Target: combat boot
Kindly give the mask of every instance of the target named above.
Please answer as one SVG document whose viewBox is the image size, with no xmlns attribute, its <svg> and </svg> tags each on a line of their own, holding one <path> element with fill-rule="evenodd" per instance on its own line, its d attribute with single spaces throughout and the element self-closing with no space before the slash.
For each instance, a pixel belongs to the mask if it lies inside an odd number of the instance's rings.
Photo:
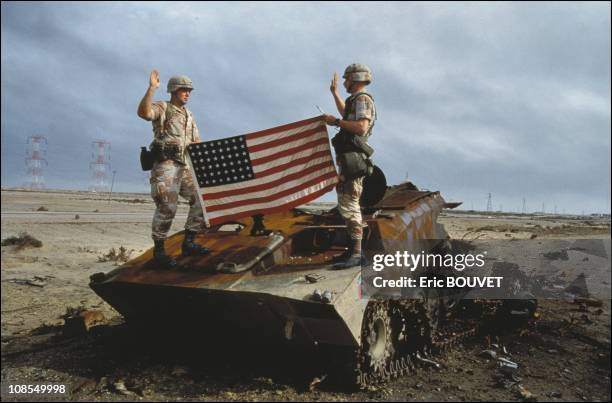
<svg viewBox="0 0 612 403">
<path fill-rule="evenodd" d="M 334 269 L 346 269 L 355 267 L 360 266 L 362 265 L 363 259 L 362 255 L 358 252 L 359 253 L 352 253 L 348 259 L 342 262 L 338 263 L 333 266 Z"/>
<path fill-rule="evenodd" d="M 182 252 L 183 256 L 202 256 L 210 253 L 210 250 L 195 243 L 194 240 L 198 232 L 192 231 L 187 231 L 186 229 L 184 239 L 182 246 Z"/>
<path fill-rule="evenodd" d="M 153 254 L 155 262 L 161 266 L 161 268 L 174 269 L 177 265 L 176 260 L 170 256 L 166 255 L 164 244 L 165 240 L 154 240 L 155 245 Z"/>
<path fill-rule="evenodd" d="M 342 254 L 334 256 L 332 259 L 332 263 L 340 263 L 346 261 L 351 255 L 354 248 L 354 244 L 355 240 L 351 239 L 350 238 L 348 250 L 347 248 Z"/>
<path fill-rule="evenodd" d="M 333 269 L 346 269 L 362 265 L 364 259 L 362 255 L 361 246 L 361 240 L 351 240 L 351 246 L 348 251 L 347 256 L 344 260 L 334 264 Z M 339 259 L 341 255 L 340 254 Z"/>
</svg>

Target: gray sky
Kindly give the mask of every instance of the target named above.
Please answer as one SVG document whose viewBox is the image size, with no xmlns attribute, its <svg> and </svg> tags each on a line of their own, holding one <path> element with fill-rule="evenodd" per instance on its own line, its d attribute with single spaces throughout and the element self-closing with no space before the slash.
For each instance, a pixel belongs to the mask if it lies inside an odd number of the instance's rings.
<svg viewBox="0 0 612 403">
<path fill-rule="evenodd" d="M 48 138 L 46 182 L 50 188 L 86 189 L 90 183 L 91 141 L 101 138 L 111 142 L 111 168 L 117 171 L 116 191 L 147 191 L 145 175 L 139 168 L 139 146 L 151 143 L 151 125 L 136 116 L 137 106 L 146 89 L 151 68 L 159 69 L 163 81 L 155 99 L 167 99 L 164 86 L 171 75 L 188 74 L 196 86 L 189 103 L 204 139 L 220 138 L 263 129 L 318 115 L 315 104 L 337 115 L 329 89 L 330 76 L 354 61 L 369 64 L 375 79 L 369 88 L 376 101 L 379 116 L 371 142 L 376 151 L 373 158 L 393 184 L 408 178 L 421 188 L 440 190 L 447 200 L 463 200 L 465 208 L 486 209 L 487 193 L 492 192 L 494 210 L 520 211 L 525 196 L 528 211 L 541 209 L 571 212 L 610 212 L 611 154 L 611 98 L 610 3 L 381 3 L 248 3 L 50 3 L 1 2 L 1 102 L 2 186 L 19 186 L 28 180 L 24 160 L 27 136 L 41 134 Z M 334 200 L 330 193 L 323 200 Z"/>
</svg>

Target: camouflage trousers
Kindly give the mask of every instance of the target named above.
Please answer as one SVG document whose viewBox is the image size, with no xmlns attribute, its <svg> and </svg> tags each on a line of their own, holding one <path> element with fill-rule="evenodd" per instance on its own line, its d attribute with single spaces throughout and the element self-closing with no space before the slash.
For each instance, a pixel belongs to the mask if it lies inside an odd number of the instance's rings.
<svg viewBox="0 0 612 403">
<path fill-rule="evenodd" d="M 359 201 L 363 190 L 363 183 L 364 177 L 360 177 L 352 180 L 341 180 L 336 187 L 338 198 L 338 208 L 341 215 L 345 220 L 347 225 L 349 236 L 354 240 L 361 240 L 363 236 L 361 209 Z"/>
<path fill-rule="evenodd" d="M 185 230 L 198 231 L 203 227 L 204 223 L 203 212 L 200 204 L 197 190 L 194 186 L 191 174 L 188 167 L 172 160 L 167 160 L 162 162 L 156 162 L 152 168 L 150 181 L 151 187 L 151 195 L 156 205 L 156 209 L 153 217 L 152 226 L 152 238 L 155 240 L 162 240 L 166 238 L 170 229 L 177 210 L 179 195 L 188 201 L 190 205 L 188 216 L 185 226 Z"/>
</svg>

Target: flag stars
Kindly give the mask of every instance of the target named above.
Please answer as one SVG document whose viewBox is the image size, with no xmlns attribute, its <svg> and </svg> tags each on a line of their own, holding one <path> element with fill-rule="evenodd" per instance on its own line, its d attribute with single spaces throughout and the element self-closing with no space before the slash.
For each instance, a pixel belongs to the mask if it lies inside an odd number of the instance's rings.
<svg viewBox="0 0 612 403">
<path fill-rule="evenodd" d="M 233 183 L 238 183 L 254 177 L 250 160 L 245 136 L 236 136 L 236 137 L 211 141 L 197 144 L 197 149 L 202 151 L 196 151 L 195 144 L 189 148 L 190 153 L 193 157 L 194 169 L 198 183 L 201 187 L 212 186 L 216 186 Z M 195 158 L 198 155 L 203 158 Z"/>
</svg>

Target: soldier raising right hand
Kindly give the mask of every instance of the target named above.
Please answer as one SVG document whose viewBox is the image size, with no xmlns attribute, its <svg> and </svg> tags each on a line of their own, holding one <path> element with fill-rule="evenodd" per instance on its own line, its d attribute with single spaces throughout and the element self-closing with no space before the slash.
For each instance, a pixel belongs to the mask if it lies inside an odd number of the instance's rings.
<svg viewBox="0 0 612 403">
<path fill-rule="evenodd" d="M 152 102 L 153 95 L 160 84 L 160 76 L 158 70 L 153 70 L 149 77 L 149 86 L 138 108 L 138 116 L 147 121 L 152 121 L 154 137 L 151 147 L 156 159 L 151 172 L 151 194 L 156 206 L 152 224 L 152 237 L 155 243 L 154 258 L 159 265 L 168 268 L 176 267 L 176 261 L 165 253 L 164 243 L 177 210 L 178 195 L 189 201 L 190 207 L 185 228 L 185 236 L 182 248 L 182 255 L 206 255 L 209 250 L 196 244 L 194 240 L 204 222 L 199 195 L 193 183 L 192 176 L 186 163 L 186 147 L 193 142 L 200 142 L 200 136 L 192 114 L 186 107 L 193 87 L 192 81 L 186 76 L 174 76 L 168 81 L 167 92 L 171 94 L 170 101 Z"/>
</svg>

